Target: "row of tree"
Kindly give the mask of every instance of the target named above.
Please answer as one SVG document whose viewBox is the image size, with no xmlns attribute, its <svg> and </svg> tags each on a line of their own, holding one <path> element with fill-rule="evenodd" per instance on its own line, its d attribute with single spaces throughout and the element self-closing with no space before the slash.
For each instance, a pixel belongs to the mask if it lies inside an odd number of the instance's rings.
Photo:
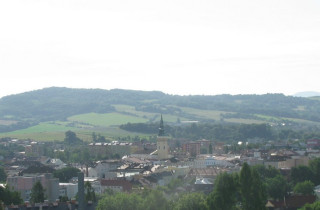
<svg viewBox="0 0 320 210">
<path fill-rule="evenodd" d="M 194 140 L 203 138 L 206 139 L 213 139 L 221 141 L 239 141 L 249 139 L 279 140 L 295 139 L 299 139 L 320 138 L 320 132 L 317 130 L 300 130 L 284 129 L 274 128 L 267 124 L 228 124 L 206 123 L 194 124 L 189 125 L 185 126 L 172 126 L 166 125 L 165 128 L 166 134 L 175 138 L 184 138 Z M 154 134 L 157 132 L 159 124 L 157 123 L 128 123 L 120 126 L 121 129 L 132 132 L 137 132 L 149 134 Z"/>
</svg>

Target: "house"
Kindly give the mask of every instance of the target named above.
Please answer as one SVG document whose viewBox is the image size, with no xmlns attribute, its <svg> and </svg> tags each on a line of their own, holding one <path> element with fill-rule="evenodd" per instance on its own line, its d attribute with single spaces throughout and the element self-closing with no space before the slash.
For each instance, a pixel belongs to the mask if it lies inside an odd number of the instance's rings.
<svg viewBox="0 0 320 210">
<path fill-rule="evenodd" d="M 98 161 L 96 166 L 94 168 L 90 168 L 90 169 L 88 172 L 88 176 L 91 177 L 96 177 L 104 179 L 107 178 L 114 178 L 117 176 L 116 169 L 121 166 L 121 161 L 117 160 L 107 160 L 103 161 Z"/>
<path fill-rule="evenodd" d="M 206 194 L 208 194 L 212 192 L 213 188 L 213 183 L 211 182 L 206 178 L 201 178 L 197 177 L 195 183 L 194 182 L 194 187 L 196 191 L 200 191 Z"/>
<path fill-rule="evenodd" d="M 110 189 L 117 192 L 130 192 L 132 189 L 132 185 L 129 181 L 122 179 L 101 179 L 100 182 L 101 186 L 101 190 L 103 194 L 107 189 Z"/>
<path fill-rule="evenodd" d="M 320 139 L 311 139 L 306 141 L 307 145 L 307 148 L 313 148 L 311 149 L 316 148 L 320 148 Z"/>
<path fill-rule="evenodd" d="M 286 196 L 284 200 L 282 201 L 278 201 L 268 200 L 266 207 L 270 210 L 297 210 L 302 207 L 306 204 L 308 203 L 311 204 L 315 202 L 316 200 L 316 196 L 312 195 L 289 195 L 291 196 Z"/>
</svg>

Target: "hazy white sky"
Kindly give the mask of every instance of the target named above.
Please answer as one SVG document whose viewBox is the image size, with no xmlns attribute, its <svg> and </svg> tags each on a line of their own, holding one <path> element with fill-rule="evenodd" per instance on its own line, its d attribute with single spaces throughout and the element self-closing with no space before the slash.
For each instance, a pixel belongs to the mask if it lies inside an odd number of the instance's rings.
<svg viewBox="0 0 320 210">
<path fill-rule="evenodd" d="M 320 91 L 320 0 L 180 0 L 144 0 L 12 0 L 0 0 L 0 96 L 53 86 L 84 88 L 158 90 L 172 94 L 216 94 L 279 93 L 292 94 L 296 92 L 309 90 Z"/>
</svg>

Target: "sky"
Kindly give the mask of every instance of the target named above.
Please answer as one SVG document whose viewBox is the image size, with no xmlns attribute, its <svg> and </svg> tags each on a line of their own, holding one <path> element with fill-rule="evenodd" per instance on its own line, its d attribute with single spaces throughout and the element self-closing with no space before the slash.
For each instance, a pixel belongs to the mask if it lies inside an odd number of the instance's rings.
<svg viewBox="0 0 320 210">
<path fill-rule="evenodd" d="M 157 90 L 170 94 L 188 95 L 249 94 L 282 93 L 289 95 L 303 91 L 320 91 L 320 0 L 164 0 L 4 0 L 0 0 L 0 97 L 48 87 L 92 88 L 111 89 Z"/>
</svg>

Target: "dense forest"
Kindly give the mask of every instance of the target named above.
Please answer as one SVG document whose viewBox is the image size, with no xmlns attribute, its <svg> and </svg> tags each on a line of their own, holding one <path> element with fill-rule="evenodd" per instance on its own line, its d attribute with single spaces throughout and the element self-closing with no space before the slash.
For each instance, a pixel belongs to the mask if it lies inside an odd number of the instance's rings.
<svg viewBox="0 0 320 210">
<path fill-rule="evenodd" d="M 118 104 L 134 106 L 135 110 L 149 113 L 170 114 L 179 117 L 191 118 L 190 113 L 183 111 L 182 107 L 187 107 L 202 110 L 213 110 L 227 112 L 220 115 L 224 119 L 237 117 L 244 119 L 257 119 L 265 117 L 263 116 L 287 119 L 291 118 L 316 122 L 320 122 L 320 101 L 310 98 L 287 96 L 280 94 L 248 95 L 219 95 L 213 96 L 197 95 L 183 96 L 166 94 L 158 91 L 141 91 L 114 89 L 113 90 L 91 89 L 75 89 L 55 87 L 43 89 L 4 97 L 0 99 L 0 120 L 10 120 L 18 122 L 10 125 L 0 125 L 0 132 L 21 129 L 41 122 L 53 120 L 64 120 L 69 117 L 75 115 L 93 112 L 98 113 L 107 113 L 116 111 L 113 105 Z M 199 119 L 192 117 L 195 121 Z"/>
</svg>

